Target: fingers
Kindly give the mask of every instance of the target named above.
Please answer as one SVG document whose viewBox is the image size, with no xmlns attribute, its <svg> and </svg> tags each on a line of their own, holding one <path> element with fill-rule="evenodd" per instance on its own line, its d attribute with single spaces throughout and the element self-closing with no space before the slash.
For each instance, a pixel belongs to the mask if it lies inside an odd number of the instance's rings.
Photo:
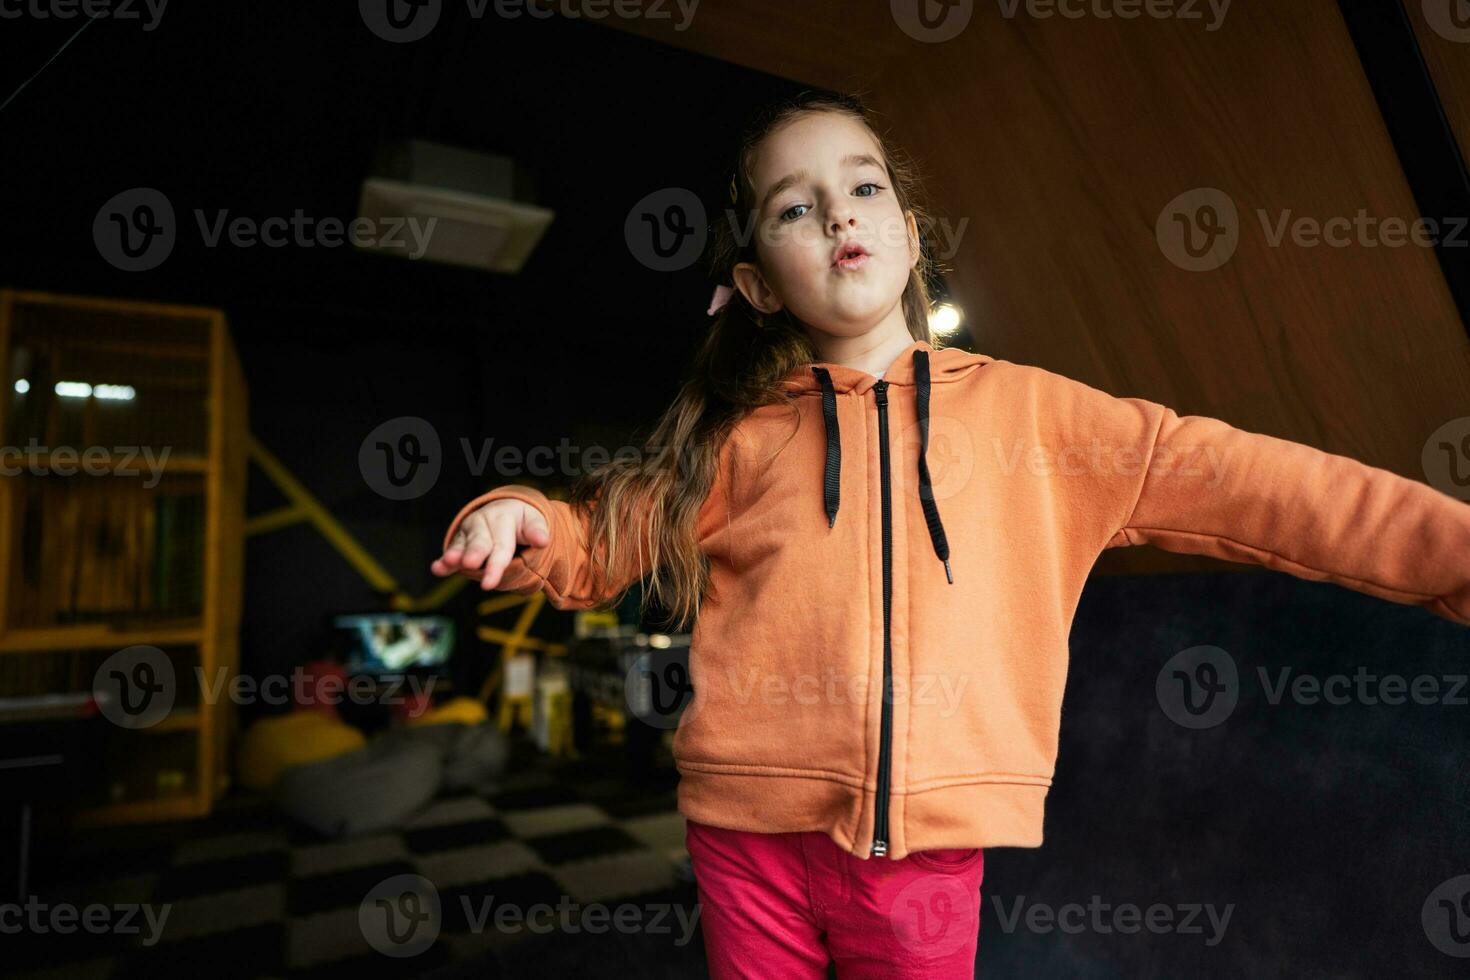
<svg viewBox="0 0 1470 980">
<path fill-rule="evenodd" d="M 442 556 L 431 564 L 431 570 L 434 574 L 442 577 L 454 574 L 459 571 L 467 538 L 463 521 L 445 549 Z"/>
<path fill-rule="evenodd" d="M 494 501 L 466 516 L 441 556 L 430 565 L 435 575 L 448 576 L 457 572 L 479 580 L 483 591 L 496 588 L 518 545 L 541 547 L 550 544 L 550 530 L 543 515 L 535 508 L 520 502 Z"/>
<path fill-rule="evenodd" d="M 545 519 L 539 510 L 533 507 L 527 506 L 521 513 L 521 518 L 519 523 L 517 543 L 537 547 L 542 547 L 548 545 L 550 541 L 550 532 Z"/>
<path fill-rule="evenodd" d="M 488 519 L 492 529 L 490 547 L 485 566 L 485 573 L 480 582 L 482 590 L 489 590 L 496 587 L 506 566 L 514 556 L 516 545 L 516 530 L 517 520 L 514 515 L 503 510 Z"/>
</svg>

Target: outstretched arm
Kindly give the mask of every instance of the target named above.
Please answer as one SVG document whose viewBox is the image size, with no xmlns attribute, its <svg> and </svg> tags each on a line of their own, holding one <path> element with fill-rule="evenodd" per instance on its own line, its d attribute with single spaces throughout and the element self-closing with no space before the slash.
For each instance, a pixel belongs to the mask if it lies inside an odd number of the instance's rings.
<svg viewBox="0 0 1470 980">
<path fill-rule="evenodd" d="M 1324 580 L 1395 602 L 1418 605 L 1455 622 L 1470 626 L 1470 506 L 1425 484 L 1358 461 L 1287 440 L 1237 429 L 1213 417 L 1177 415 L 1171 408 L 1139 399 L 1116 399 L 1132 419 L 1146 418 L 1153 428 L 1142 456 L 1147 462 L 1135 504 L 1108 546 L 1149 543 L 1171 551 L 1256 563 L 1306 579 Z"/>
<path fill-rule="evenodd" d="M 433 565 L 437 574 L 459 573 L 492 587 L 525 595 L 544 590 L 552 605 L 560 609 L 589 609 L 608 601 L 639 575 L 647 552 L 640 546 L 637 561 L 602 578 L 596 574 L 589 543 L 589 519 L 567 502 L 551 499 L 534 487 L 507 483 L 472 500 L 459 511 L 446 532 L 443 543 L 444 555 Z M 486 519 L 476 515 L 494 501 L 515 501 L 524 506 L 499 509 L 505 512 Z M 641 543 L 641 527 L 622 530 Z"/>
</svg>

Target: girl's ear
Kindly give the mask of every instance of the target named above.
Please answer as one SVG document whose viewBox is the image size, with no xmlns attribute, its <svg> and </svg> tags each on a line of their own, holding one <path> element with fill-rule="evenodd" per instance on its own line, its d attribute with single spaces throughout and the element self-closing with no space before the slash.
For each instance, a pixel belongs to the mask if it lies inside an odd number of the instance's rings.
<svg viewBox="0 0 1470 980">
<path fill-rule="evenodd" d="M 908 236 L 911 266 L 917 265 L 921 256 L 921 243 L 914 212 L 910 210 L 905 213 Z"/>
<path fill-rule="evenodd" d="M 756 265 L 749 262 L 740 262 L 732 270 L 732 282 L 753 307 L 763 314 L 773 314 L 781 309 L 783 304 Z"/>
</svg>

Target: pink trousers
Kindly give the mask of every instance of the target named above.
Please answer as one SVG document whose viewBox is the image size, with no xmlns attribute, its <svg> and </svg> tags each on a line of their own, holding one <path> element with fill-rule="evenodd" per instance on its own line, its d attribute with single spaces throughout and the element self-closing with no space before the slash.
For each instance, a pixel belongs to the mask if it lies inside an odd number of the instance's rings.
<svg viewBox="0 0 1470 980">
<path fill-rule="evenodd" d="M 710 975 L 715 980 L 730 978 L 826 978 L 829 960 L 834 961 L 839 980 L 866 978 L 972 978 L 975 972 L 984 861 L 983 850 L 958 848 L 914 852 L 904 859 L 858 858 L 843 851 L 824 832 L 752 833 L 714 827 L 689 820 L 685 836 L 699 892 L 700 915 Z"/>
</svg>

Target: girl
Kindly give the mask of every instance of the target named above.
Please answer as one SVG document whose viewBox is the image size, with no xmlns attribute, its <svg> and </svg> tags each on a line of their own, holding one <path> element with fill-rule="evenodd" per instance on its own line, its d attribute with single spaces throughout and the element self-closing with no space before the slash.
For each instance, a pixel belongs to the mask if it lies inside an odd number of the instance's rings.
<svg viewBox="0 0 1470 980">
<path fill-rule="evenodd" d="M 1120 398 L 1038 368 L 934 345 L 913 170 L 857 99 L 805 95 L 764 113 L 742 140 L 731 183 L 730 220 L 714 222 L 717 317 L 680 392 L 649 440 L 650 460 L 620 458 L 579 480 L 568 503 L 521 485 L 500 486 L 466 505 L 449 528 L 434 572 L 478 578 L 482 588 L 545 593 L 559 609 L 607 605 L 640 577 L 681 625 L 695 621 L 689 673 L 694 692 L 673 743 L 712 976 L 823 977 L 830 955 L 842 977 L 973 976 L 985 847 L 1038 847 L 1056 755 L 1071 621 L 1087 575 L 1104 548 L 1142 544 L 1260 564 L 1305 578 L 1330 581 L 1470 625 L 1470 507 L 1423 484 L 1348 459 L 1136 398 Z"/>
</svg>

